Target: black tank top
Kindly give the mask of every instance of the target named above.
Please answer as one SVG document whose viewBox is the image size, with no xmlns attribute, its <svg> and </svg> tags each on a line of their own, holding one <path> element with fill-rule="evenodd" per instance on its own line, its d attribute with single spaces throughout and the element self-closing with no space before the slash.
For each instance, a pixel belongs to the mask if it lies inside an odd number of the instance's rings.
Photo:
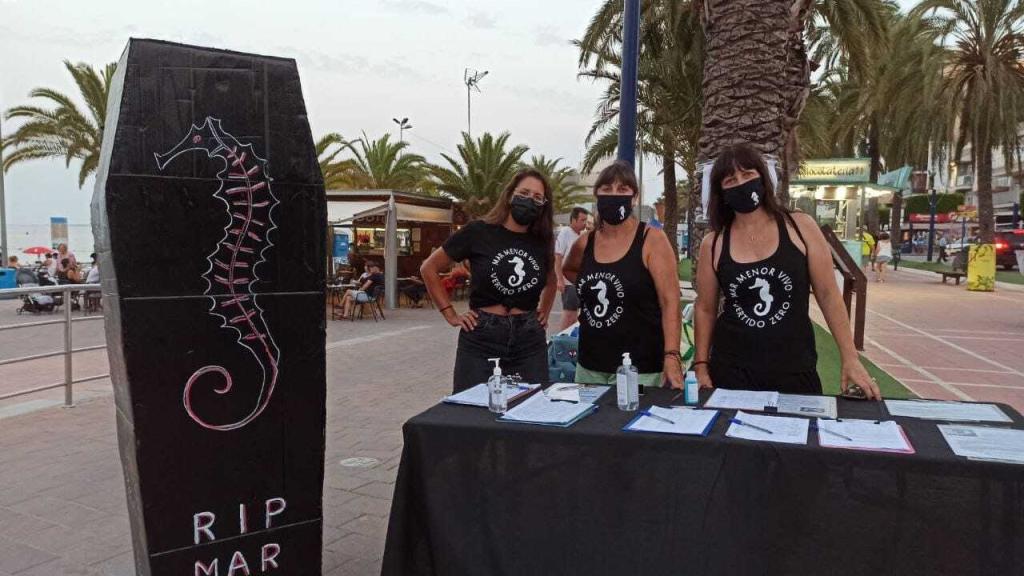
<svg viewBox="0 0 1024 576">
<path fill-rule="evenodd" d="M 622 362 L 622 353 L 629 352 L 633 364 L 640 373 L 657 373 L 663 370 L 664 339 L 661 322 L 661 309 L 653 278 L 643 262 L 643 246 L 645 238 L 645 224 L 640 221 L 633 240 L 625 256 L 614 263 L 599 263 L 594 257 L 594 233 L 588 237 L 576 286 L 580 302 L 579 364 L 588 369 L 603 372 L 615 372 Z"/>
<path fill-rule="evenodd" d="M 807 258 L 792 241 L 786 227 L 784 217 L 780 215 L 777 219 L 779 240 L 776 252 L 764 260 L 751 263 L 738 263 L 730 257 L 730 227 L 725 228 L 722 249 L 716 273 L 724 298 L 723 309 L 716 322 L 712 343 L 711 360 L 771 373 L 815 371 L 817 359 L 814 334 L 809 314 L 810 281 Z M 798 235 L 803 238 L 794 222 Z"/>
</svg>

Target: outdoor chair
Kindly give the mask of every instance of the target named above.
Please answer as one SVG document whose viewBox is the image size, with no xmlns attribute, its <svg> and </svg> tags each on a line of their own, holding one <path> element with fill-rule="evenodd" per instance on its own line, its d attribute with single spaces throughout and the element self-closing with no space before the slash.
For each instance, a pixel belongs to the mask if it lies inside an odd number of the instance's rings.
<svg viewBox="0 0 1024 576">
<path fill-rule="evenodd" d="M 383 312 L 382 303 L 384 298 L 385 290 L 384 286 L 375 286 L 370 296 L 370 300 L 366 302 L 357 303 L 358 308 L 359 318 L 363 318 L 366 307 L 369 307 L 375 321 L 378 322 L 378 314 L 381 320 L 386 319 Z M 355 317 L 354 311 L 352 320 L 354 321 Z"/>
</svg>

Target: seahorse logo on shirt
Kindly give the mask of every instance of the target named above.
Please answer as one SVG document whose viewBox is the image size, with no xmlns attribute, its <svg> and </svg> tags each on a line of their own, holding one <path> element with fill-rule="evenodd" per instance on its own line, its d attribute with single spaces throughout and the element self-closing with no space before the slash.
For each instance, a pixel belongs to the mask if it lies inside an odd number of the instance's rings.
<svg viewBox="0 0 1024 576">
<path fill-rule="evenodd" d="M 511 296 L 527 293 L 542 286 L 542 282 L 545 276 L 545 271 L 537 259 L 528 251 L 522 248 L 514 247 L 500 251 L 491 258 L 490 262 L 489 271 L 486 275 L 497 292 L 504 296 Z"/>
<path fill-rule="evenodd" d="M 591 286 L 591 290 L 597 292 L 598 305 L 594 307 L 594 315 L 599 318 L 603 318 L 606 314 L 610 303 L 607 297 L 607 284 L 602 280 Z"/>
<path fill-rule="evenodd" d="M 576 287 L 580 298 L 580 322 L 594 328 L 600 329 L 609 327 L 617 323 L 626 312 L 625 307 L 626 294 L 623 282 L 615 273 L 608 271 L 595 271 L 584 274 L 578 279 Z"/>
<path fill-rule="evenodd" d="M 517 287 L 521 285 L 526 275 L 524 267 L 525 263 L 522 258 L 518 256 L 515 256 L 509 259 L 509 262 L 514 265 L 513 275 L 509 276 L 508 281 L 510 287 Z"/>
<path fill-rule="evenodd" d="M 760 317 L 766 316 L 770 311 L 774 299 L 770 291 L 770 286 L 767 280 L 763 278 L 757 278 L 749 289 L 754 290 L 759 290 L 759 297 L 762 301 L 755 305 L 753 309 L 754 313 Z"/>
</svg>

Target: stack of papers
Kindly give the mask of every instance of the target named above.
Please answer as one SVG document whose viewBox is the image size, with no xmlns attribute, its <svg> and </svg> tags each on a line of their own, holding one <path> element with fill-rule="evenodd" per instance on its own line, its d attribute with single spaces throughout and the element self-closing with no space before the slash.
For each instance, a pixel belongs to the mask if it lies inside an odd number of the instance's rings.
<svg viewBox="0 0 1024 576">
<path fill-rule="evenodd" d="M 819 445 L 825 447 L 901 453 L 911 454 L 915 452 L 908 440 L 901 426 L 894 421 L 856 420 L 835 420 L 817 419 Z"/>
<path fill-rule="evenodd" d="M 955 454 L 976 460 L 993 461 L 1017 464 L 1024 464 L 1024 430 L 1020 430 L 977 426 L 967 426 L 947 424 L 940 424 L 938 427 L 952 450 Z"/>
<path fill-rule="evenodd" d="M 543 394 L 536 394 L 510 410 L 500 417 L 499 421 L 525 423 L 563 427 L 567 427 L 598 409 L 594 404 L 583 402 L 575 403 L 571 402 L 553 401 Z"/>
<path fill-rule="evenodd" d="M 886 400 L 885 404 L 891 416 L 911 417 L 924 419 L 949 421 L 996 422 L 1011 423 L 1012 419 L 1003 412 L 999 407 L 992 404 L 965 403 L 950 401 L 913 400 Z"/>
<path fill-rule="evenodd" d="M 581 402 L 593 404 L 605 393 L 611 388 L 609 386 L 591 385 L 583 385 L 568 383 L 556 383 L 544 391 L 548 398 L 554 400 L 560 400 L 572 402 Z"/>
<path fill-rule="evenodd" d="M 484 407 L 489 407 L 489 391 L 486 383 L 482 383 L 456 394 L 448 396 L 442 399 L 442 402 L 448 403 Z M 512 385 L 506 385 L 506 393 L 509 403 L 539 388 L 540 384 L 514 384 Z"/>
<path fill-rule="evenodd" d="M 640 431 L 662 433 L 706 436 L 710 430 L 718 414 L 718 410 L 701 410 L 690 407 L 679 407 L 665 408 L 653 406 L 648 410 L 643 412 L 624 427 L 625 431 Z M 648 412 L 653 415 L 671 421 L 671 423 L 649 416 Z"/>
<path fill-rule="evenodd" d="M 705 403 L 705 407 L 710 408 L 763 411 L 767 408 L 777 408 L 780 396 L 778 392 L 751 391 L 745 390 L 734 390 L 718 388 L 714 390 L 709 400 Z"/>
<path fill-rule="evenodd" d="M 788 394 L 779 394 L 777 408 L 777 412 L 782 413 L 800 415 L 804 416 L 835 419 L 838 415 L 836 398 L 831 396 L 800 395 Z"/>
<path fill-rule="evenodd" d="M 800 418 L 758 415 L 739 411 L 736 415 L 726 433 L 727 437 L 751 440 L 795 444 L 806 444 L 810 420 Z"/>
</svg>

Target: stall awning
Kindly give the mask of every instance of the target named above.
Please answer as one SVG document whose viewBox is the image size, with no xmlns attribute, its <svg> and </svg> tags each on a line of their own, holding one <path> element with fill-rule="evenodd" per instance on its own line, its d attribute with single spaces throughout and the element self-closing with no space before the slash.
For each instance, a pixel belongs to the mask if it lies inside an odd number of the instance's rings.
<svg viewBox="0 0 1024 576">
<path fill-rule="evenodd" d="M 439 208 L 397 203 L 397 221 L 450 224 L 452 220 L 452 210 L 448 208 Z M 356 213 L 349 217 L 331 224 L 338 225 L 350 224 L 355 220 L 367 217 L 386 215 L 389 203 L 385 202 Z"/>
</svg>

